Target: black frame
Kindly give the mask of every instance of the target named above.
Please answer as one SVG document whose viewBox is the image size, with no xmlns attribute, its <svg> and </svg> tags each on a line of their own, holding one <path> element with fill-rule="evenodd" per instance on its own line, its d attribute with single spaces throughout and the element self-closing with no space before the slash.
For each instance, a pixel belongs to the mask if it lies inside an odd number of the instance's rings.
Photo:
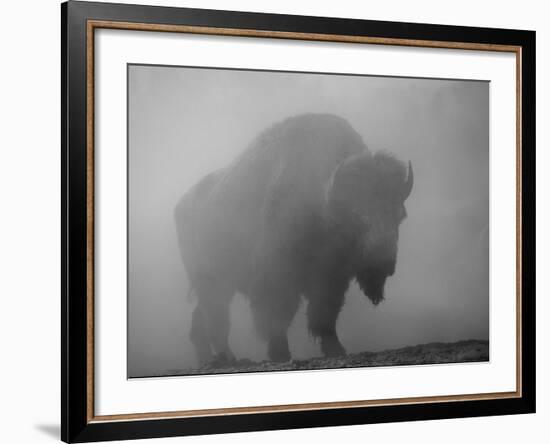
<svg viewBox="0 0 550 444">
<path fill-rule="evenodd" d="M 61 164 L 62 218 L 61 331 L 62 346 L 61 417 L 61 439 L 66 442 L 81 442 L 298 428 L 512 414 L 535 412 L 535 109 L 535 31 L 526 31 L 298 16 L 69 1 L 61 5 L 61 98 L 62 110 L 61 131 L 62 149 Z M 88 398 L 87 375 L 87 151 L 87 23 L 88 19 L 161 24 L 183 25 L 354 36 L 520 46 L 522 56 L 521 189 L 522 230 L 521 281 L 522 304 L 521 309 L 521 379 L 522 393 L 520 397 L 502 399 L 454 401 L 346 408 L 192 417 L 184 418 L 108 421 L 90 422 L 87 413 Z"/>
</svg>

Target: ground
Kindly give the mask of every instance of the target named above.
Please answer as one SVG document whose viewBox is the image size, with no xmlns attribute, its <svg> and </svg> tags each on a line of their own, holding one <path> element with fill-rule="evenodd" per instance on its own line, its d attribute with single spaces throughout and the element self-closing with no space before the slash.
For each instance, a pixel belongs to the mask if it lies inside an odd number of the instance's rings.
<svg viewBox="0 0 550 444">
<path fill-rule="evenodd" d="M 466 340 L 453 343 L 432 343 L 376 352 L 365 352 L 350 354 L 342 357 L 334 358 L 319 357 L 302 360 L 292 360 L 287 362 L 279 363 L 268 361 L 255 362 L 248 359 L 242 359 L 229 363 L 221 361 L 211 363 L 200 368 L 186 369 L 171 372 L 171 375 L 188 375 L 275 371 L 308 370 L 334 368 L 367 367 L 410 365 L 474 362 L 489 361 L 489 341 L 473 340 Z"/>
</svg>

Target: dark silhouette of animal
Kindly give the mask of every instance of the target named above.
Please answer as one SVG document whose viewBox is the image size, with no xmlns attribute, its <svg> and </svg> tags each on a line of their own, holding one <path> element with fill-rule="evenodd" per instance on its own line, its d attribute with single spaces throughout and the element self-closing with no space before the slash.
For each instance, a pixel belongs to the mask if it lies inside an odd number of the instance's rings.
<svg viewBox="0 0 550 444">
<path fill-rule="evenodd" d="M 267 343 L 269 359 L 276 361 L 290 360 L 287 330 L 298 308 L 302 295 L 307 301 L 308 329 L 319 342 L 326 356 L 346 354 L 336 334 L 336 322 L 350 282 L 355 278 L 365 294 L 376 305 L 383 299 L 385 280 L 395 272 L 399 225 L 406 216 L 404 204 L 413 187 L 413 174 L 410 161 L 408 167 L 391 155 L 381 152 L 371 153 L 358 133 L 341 117 L 323 114 L 308 114 L 289 118 L 264 131 L 227 167 L 209 174 L 187 192 L 176 206 L 175 215 L 181 254 L 190 283 L 199 300 L 193 313 L 190 337 L 196 348 L 200 362 L 205 363 L 214 358 L 234 359 L 228 344 L 230 302 L 237 291 L 249 299 L 257 331 Z"/>
</svg>

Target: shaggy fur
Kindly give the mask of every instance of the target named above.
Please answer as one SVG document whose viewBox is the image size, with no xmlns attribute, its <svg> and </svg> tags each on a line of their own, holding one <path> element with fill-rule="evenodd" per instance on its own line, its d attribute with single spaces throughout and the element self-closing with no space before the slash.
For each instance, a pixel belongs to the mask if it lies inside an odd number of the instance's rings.
<svg viewBox="0 0 550 444">
<path fill-rule="evenodd" d="M 308 114 L 287 119 L 262 132 L 241 155 L 227 167 L 207 176 L 184 195 L 176 207 L 175 214 L 181 254 L 189 279 L 198 299 L 192 322 L 191 337 L 201 361 L 206 362 L 215 356 L 233 358 L 227 340 L 229 332 L 229 305 L 235 293 L 240 292 L 249 298 L 258 334 L 267 341 L 269 359 L 282 361 L 290 359 L 287 330 L 298 308 L 301 295 L 308 301 L 307 311 L 309 332 L 320 341 L 322 350 L 327 356 L 344 355 L 345 351 L 336 334 L 336 324 L 350 280 L 356 278 L 366 295 L 376 304 L 382 300 L 385 281 L 395 270 L 398 226 L 405 216 L 403 204 L 412 186 L 412 176 L 401 162 L 385 153 L 371 154 L 357 132 L 343 119 L 332 115 Z"/>
</svg>

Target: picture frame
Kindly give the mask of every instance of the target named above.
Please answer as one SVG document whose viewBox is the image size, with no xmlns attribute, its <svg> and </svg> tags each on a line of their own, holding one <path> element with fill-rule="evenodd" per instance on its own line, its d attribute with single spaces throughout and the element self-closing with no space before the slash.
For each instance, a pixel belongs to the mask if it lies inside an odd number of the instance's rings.
<svg viewBox="0 0 550 444">
<path fill-rule="evenodd" d="M 535 363 L 535 31 L 529 31 L 302 16 L 70 1 L 61 5 L 62 141 L 61 175 L 62 209 L 61 343 L 62 347 L 61 400 L 61 435 L 64 442 L 84 442 L 345 425 L 528 413 L 534 413 L 536 404 Z M 103 277 L 96 272 L 97 191 L 102 175 L 96 168 L 98 157 L 96 143 L 103 128 L 97 125 L 97 62 L 96 32 L 106 29 L 126 33 L 135 32 L 143 42 L 155 34 L 175 36 L 183 35 L 249 39 L 254 41 L 273 40 L 285 43 L 310 42 L 331 44 L 335 52 L 349 45 L 364 45 L 379 48 L 394 47 L 422 51 L 470 51 L 482 55 L 507 54 L 514 58 L 515 74 L 515 127 L 513 145 L 515 149 L 515 175 L 507 176 L 516 194 L 504 198 L 515 203 L 515 217 L 512 222 L 515 230 L 515 257 L 509 257 L 515 268 L 514 308 L 515 324 L 510 334 L 514 336 L 515 390 L 416 396 L 398 396 L 369 399 L 326 399 L 321 402 L 295 402 L 249 406 L 140 411 L 138 407 L 126 413 L 97 414 L 99 386 L 103 385 L 98 370 L 97 324 L 100 312 L 93 299 Z M 135 51 L 126 63 L 140 63 Z M 235 382 L 245 385 L 248 375 L 241 375 Z M 492 174 L 501 159 L 492 157 Z M 496 234 L 491 243 L 499 243 Z"/>
</svg>

